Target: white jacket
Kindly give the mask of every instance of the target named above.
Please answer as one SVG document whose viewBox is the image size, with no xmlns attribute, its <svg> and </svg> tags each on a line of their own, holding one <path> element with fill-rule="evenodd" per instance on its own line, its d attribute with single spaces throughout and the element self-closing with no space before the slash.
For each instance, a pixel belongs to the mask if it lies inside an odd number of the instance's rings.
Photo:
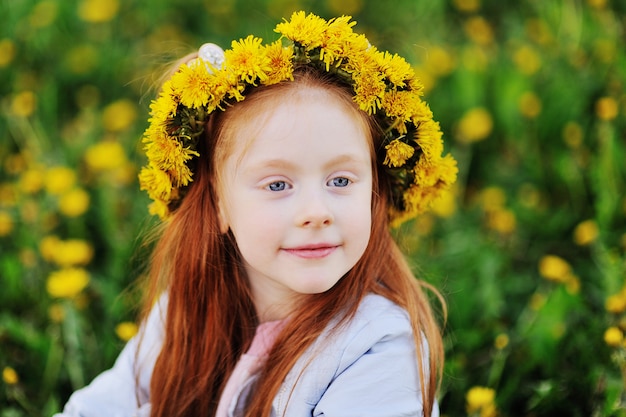
<svg viewBox="0 0 626 417">
<path fill-rule="evenodd" d="M 412 329 L 406 312 L 383 296 L 369 295 L 364 298 L 354 318 L 329 337 L 328 330 L 307 350 L 287 376 L 273 402 L 272 416 L 303 417 L 319 416 L 332 417 L 379 417 L 422 416 L 422 402 Z M 166 301 L 165 297 L 151 313 L 142 331 L 146 332 L 139 353 L 136 358 L 137 337 L 131 339 L 118 358 L 113 368 L 101 374 L 88 386 L 75 392 L 67 403 L 63 412 L 54 417 L 148 417 L 150 413 L 150 396 L 149 389 L 151 374 L 163 340 L 163 323 Z M 237 394 L 231 408 L 237 417 Z M 135 366 L 139 369 L 138 387 L 135 381 Z M 435 403 L 432 417 L 440 416 Z"/>
</svg>

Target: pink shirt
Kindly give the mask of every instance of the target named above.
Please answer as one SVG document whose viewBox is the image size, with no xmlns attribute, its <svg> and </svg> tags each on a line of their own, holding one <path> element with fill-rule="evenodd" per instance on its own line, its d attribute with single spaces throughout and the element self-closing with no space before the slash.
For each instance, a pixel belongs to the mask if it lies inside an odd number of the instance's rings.
<svg viewBox="0 0 626 417">
<path fill-rule="evenodd" d="M 219 402 L 216 417 L 229 417 L 236 405 L 236 398 L 246 382 L 248 380 L 257 373 L 262 366 L 284 324 L 284 320 L 267 322 L 262 323 L 257 327 L 254 338 L 248 351 L 242 355 L 238 362 L 225 387 Z"/>
</svg>

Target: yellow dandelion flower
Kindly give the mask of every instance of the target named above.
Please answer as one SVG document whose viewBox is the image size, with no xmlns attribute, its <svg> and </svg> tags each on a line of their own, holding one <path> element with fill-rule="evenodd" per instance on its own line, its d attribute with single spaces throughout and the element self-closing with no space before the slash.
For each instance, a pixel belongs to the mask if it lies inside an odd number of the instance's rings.
<svg viewBox="0 0 626 417">
<path fill-rule="evenodd" d="M 411 146 L 398 139 L 395 139 L 385 146 L 386 152 L 385 159 L 383 163 L 388 166 L 393 167 L 400 167 L 405 164 L 406 161 L 414 155 L 415 149 Z"/>
<path fill-rule="evenodd" d="M 5 211 L 0 211 L 0 237 L 7 236 L 12 232 L 13 228 L 13 224 L 14 224 L 12 216 L 7 212 Z"/>
<path fill-rule="evenodd" d="M 509 337 L 506 333 L 502 333 L 497 335 L 494 341 L 494 345 L 496 349 L 501 350 L 505 349 L 509 344 Z"/>
<path fill-rule="evenodd" d="M 48 316 L 50 320 L 56 323 L 61 323 L 65 318 L 66 313 L 64 308 L 62 304 L 56 303 L 54 303 L 49 307 L 48 312 Z"/>
<path fill-rule="evenodd" d="M 476 107 L 464 113 L 457 126 L 455 138 L 461 143 L 474 143 L 486 139 L 491 133 L 493 129 L 493 120 L 490 112 L 486 109 L 482 107 Z"/>
<path fill-rule="evenodd" d="M 37 102 L 37 98 L 35 94 L 31 91 L 26 91 L 18 93 L 14 96 L 11 102 L 11 112 L 16 116 L 23 117 L 27 117 L 31 116 L 34 112 L 36 108 Z"/>
<path fill-rule="evenodd" d="M 127 342 L 133 337 L 137 334 L 138 330 L 137 324 L 130 322 L 123 322 L 118 324 L 115 328 L 115 333 L 122 341 Z"/>
<path fill-rule="evenodd" d="M 571 121 L 567 122 L 562 131 L 562 136 L 564 141 L 570 148 L 575 149 L 579 149 L 583 141 L 584 133 L 581 125 L 576 122 Z"/>
<path fill-rule="evenodd" d="M 57 250 L 62 243 L 61 239 L 53 235 L 49 235 L 51 236 L 46 236 L 42 238 L 39 244 L 39 250 L 44 260 L 51 262 L 53 262 L 56 256 Z"/>
<path fill-rule="evenodd" d="M 307 16 L 303 10 L 292 14 L 290 20 L 278 24 L 275 29 L 276 32 L 289 39 L 304 46 L 308 50 L 316 48 L 322 45 L 324 33 L 326 29 L 326 21 L 322 18 L 311 13 Z"/>
<path fill-rule="evenodd" d="M 596 114 L 598 118 L 605 121 L 609 121 L 615 119 L 619 113 L 619 109 L 618 102 L 614 98 L 610 97 L 603 97 L 598 99 L 595 105 Z"/>
<path fill-rule="evenodd" d="M 520 72 L 526 75 L 532 75 L 536 73 L 541 67 L 542 63 L 540 57 L 533 47 L 525 45 L 515 50 L 513 57 L 513 60 Z"/>
<path fill-rule="evenodd" d="M 58 166 L 48 169 L 45 175 L 45 185 L 46 191 L 50 194 L 57 195 L 62 194 L 70 190 L 76 182 L 76 172 L 68 167 Z"/>
<path fill-rule="evenodd" d="M 613 326 L 607 329 L 604 333 L 604 340 L 606 344 L 610 346 L 615 347 L 620 345 L 624 339 L 624 335 L 621 329 L 617 327 Z"/>
<path fill-rule="evenodd" d="M 25 171 L 20 175 L 19 182 L 19 189 L 23 192 L 27 194 L 35 194 L 43 188 L 44 184 L 44 173 L 42 169 L 38 168 L 32 168 Z"/>
<path fill-rule="evenodd" d="M 120 132 L 126 130 L 133 124 L 137 117 L 137 109 L 134 103 L 127 99 L 122 99 L 114 102 L 105 107 L 103 111 L 102 118 L 103 124 L 106 129 L 113 132 Z"/>
<path fill-rule="evenodd" d="M 495 390 L 485 387 L 476 386 L 471 388 L 466 394 L 466 409 L 468 414 L 479 413 L 480 417 L 494 417 L 496 414 L 495 403 Z"/>
<path fill-rule="evenodd" d="M 545 255 L 540 259 L 539 268 L 540 275 L 546 279 L 558 282 L 565 282 L 572 273 L 570 264 L 560 257 L 553 255 Z"/>
<path fill-rule="evenodd" d="M 71 239 L 67 240 L 59 240 L 54 243 L 54 251 L 52 255 L 52 261 L 57 265 L 61 267 L 66 267 L 82 265 L 86 265 L 92 260 L 94 252 L 92 245 L 86 241 L 79 239 Z"/>
<path fill-rule="evenodd" d="M 380 69 L 394 86 L 401 88 L 407 86 L 406 81 L 414 77 L 415 75 L 414 71 L 410 64 L 402 57 L 396 54 L 391 54 L 385 51 L 385 52 L 379 52 L 375 55 Z"/>
<path fill-rule="evenodd" d="M 119 8 L 119 0 L 82 0 L 80 4 L 79 3 L 78 15 L 82 20 L 93 23 L 98 23 L 110 21 L 117 15 Z"/>
<path fill-rule="evenodd" d="M 453 3 L 456 9 L 463 12 L 475 12 L 479 10 L 480 8 L 481 1 L 479 0 L 454 0 Z"/>
<path fill-rule="evenodd" d="M 519 108 L 522 115 L 530 119 L 536 118 L 541 112 L 542 108 L 542 104 L 541 100 L 538 95 L 533 92 L 524 92 L 520 98 L 519 103 Z"/>
<path fill-rule="evenodd" d="M 381 101 L 382 106 L 385 110 L 385 112 L 389 117 L 398 119 L 396 129 L 402 134 L 406 133 L 406 128 L 404 122 L 411 120 L 420 116 L 423 110 L 422 102 L 418 94 L 412 91 L 403 91 L 391 90 L 384 94 Z"/>
<path fill-rule="evenodd" d="M 574 231 L 574 242 L 578 245 L 583 246 L 588 245 L 594 242 L 597 238 L 599 234 L 599 231 L 597 223 L 593 219 L 584 221 L 577 225 Z"/>
<path fill-rule="evenodd" d="M 439 186 L 445 189 L 449 187 L 456 182 L 458 174 L 458 167 L 457 162 L 451 154 L 446 154 L 439 162 L 439 169 L 438 167 L 440 177 Z"/>
<path fill-rule="evenodd" d="M 292 61 L 293 51 L 293 46 L 283 47 L 281 41 L 276 41 L 266 47 L 266 52 L 270 65 L 270 69 L 267 80 L 264 84 L 271 85 L 286 80 L 293 80 L 293 65 Z"/>
<path fill-rule="evenodd" d="M 183 64 L 177 73 L 172 77 L 171 81 L 172 89 L 180 94 L 180 103 L 187 107 L 194 108 L 198 108 L 207 104 L 211 98 L 212 86 L 213 86 L 212 77 L 203 66 L 197 65 L 191 65 Z M 167 99 L 163 99 L 163 105 L 169 110 L 170 103 Z"/>
<path fill-rule="evenodd" d="M 167 203 L 161 200 L 155 199 L 149 206 L 149 214 L 158 216 L 161 219 L 166 219 L 169 214 L 169 209 Z"/>
<path fill-rule="evenodd" d="M 188 147 L 184 147 L 182 143 L 169 137 L 163 135 L 153 138 L 155 142 L 149 143 L 145 146 L 145 151 L 148 158 L 153 165 L 163 171 L 168 172 L 175 187 L 185 186 L 191 182 L 192 178 L 192 173 L 186 163 L 195 156 L 199 156 L 198 152 L 192 150 Z"/>
<path fill-rule="evenodd" d="M 365 71 L 357 74 L 353 74 L 353 78 L 355 82 L 355 101 L 359 107 L 370 115 L 376 113 L 378 109 L 382 107 L 382 99 L 384 95 L 386 87 L 381 74 L 374 72 L 369 72 Z"/>
<path fill-rule="evenodd" d="M 0 69 L 7 66 L 14 60 L 16 50 L 15 45 L 13 41 L 7 38 L 0 40 Z"/>
<path fill-rule="evenodd" d="M 268 79 L 268 75 L 272 70 L 269 59 L 266 53 L 265 48 L 262 44 L 262 39 L 249 35 L 248 37 L 239 41 L 232 41 L 232 49 L 225 51 L 225 62 L 224 66 L 234 73 L 238 79 L 249 84 L 255 85 L 258 79 L 262 84 Z"/>
<path fill-rule="evenodd" d="M 489 212 L 499 210 L 505 205 L 507 198 L 505 191 L 499 187 L 492 186 L 484 188 L 480 193 L 479 197 L 479 201 L 484 211 Z"/>
<path fill-rule="evenodd" d="M 506 209 L 502 208 L 489 212 L 487 219 L 487 227 L 492 230 L 497 232 L 503 235 L 508 235 L 515 231 L 516 227 L 516 217 L 513 211 Z"/>
<path fill-rule="evenodd" d="M 115 141 L 103 141 L 90 146 L 85 153 L 85 161 L 88 167 L 93 171 L 98 172 L 115 170 L 127 164 L 128 161 L 124 150 L 121 144 Z"/>
<path fill-rule="evenodd" d="M 439 160 L 443 151 L 443 146 L 442 133 L 439 124 L 432 120 L 428 120 L 420 123 L 419 122 L 415 136 L 415 140 L 421 149 L 423 154 L 423 159 L 430 160 L 435 159 Z"/>
<path fill-rule="evenodd" d="M 434 201 L 431 207 L 433 214 L 441 218 L 448 218 L 452 217 L 457 210 L 457 205 L 455 195 L 455 193 L 450 190 L 446 190 L 441 193 L 441 197 Z"/>
<path fill-rule="evenodd" d="M 614 314 L 618 314 L 626 311 L 626 296 L 623 292 L 619 292 L 621 293 L 610 295 L 606 300 L 605 305 L 605 309 L 609 312 Z"/>
<path fill-rule="evenodd" d="M 140 189 L 148 192 L 149 196 L 153 199 L 157 199 L 165 201 L 169 201 L 173 191 L 172 183 L 170 178 L 167 173 L 153 166 L 145 167 L 140 171 L 139 176 Z"/>
<path fill-rule="evenodd" d="M 59 202 L 59 210 L 64 216 L 72 218 L 77 217 L 85 213 L 89 207 L 90 201 L 90 197 L 88 192 L 81 188 L 75 188 L 61 195 Z"/>
<path fill-rule="evenodd" d="M 2 375 L 4 383 L 8 385 L 14 385 L 18 383 L 19 382 L 19 378 L 17 372 L 11 367 L 7 366 L 3 368 L 3 370 Z"/>
<path fill-rule="evenodd" d="M 493 29 L 491 25 L 484 17 L 480 16 L 473 16 L 468 19 L 463 26 L 465 32 L 468 37 L 475 43 L 479 45 L 489 45 L 493 43 L 494 37 L 494 33 Z"/>
<path fill-rule="evenodd" d="M 405 210 L 411 217 L 422 213 L 430 208 L 430 204 L 438 198 L 442 194 L 436 187 L 426 187 L 416 184 L 412 184 L 403 196 Z"/>
<path fill-rule="evenodd" d="M 89 275 L 87 271 L 81 268 L 67 268 L 50 273 L 46 283 L 46 289 L 50 296 L 54 298 L 72 298 L 78 295 L 89 283 Z"/>
<path fill-rule="evenodd" d="M 350 16 L 342 16 L 342 17 L 331 19 L 328 23 L 327 27 L 322 36 L 320 55 L 320 60 L 324 62 L 327 70 L 338 60 L 349 57 L 366 49 L 368 46 L 367 42 L 363 42 L 364 37 L 354 34 L 352 28 L 357 23 L 350 20 Z"/>
</svg>

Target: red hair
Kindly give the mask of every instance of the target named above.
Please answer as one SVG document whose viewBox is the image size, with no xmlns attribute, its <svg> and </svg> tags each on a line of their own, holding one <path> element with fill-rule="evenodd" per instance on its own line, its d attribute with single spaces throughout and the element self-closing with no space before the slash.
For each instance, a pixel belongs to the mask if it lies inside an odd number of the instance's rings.
<svg viewBox="0 0 626 417">
<path fill-rule="evenodd" d="M 250 345 L 258 320 L 239 252 L 233 234 L 220 231 L 217 178 L 223 155 L 229 151 L 228 134 L 247 118 L 240 116 L 248 111 L 262 112 L 271 106 L 271 101 L 302 87 L 319 88 L 341 99 L 367 127 L 372 133 L 372 149 L 376 149 L 378 133 L 374 122 L 352 102 L 352 93 L 327 75 L 305 68 L 295 71 L 295 80 L 268 87 L 257 87 L 247 94 L 245 100 L 222 113 L 215 113 L 207 126 L 207 139 L 198 145 L 201 157 L 194 170 L 194 180 L 181 204 L 164 225 L 152 256 L 149 289 L 144 309 L 145 316 L 161 292 L 168 291 L 168 303 L 163 346 L 155 365 L 150 386 L 153 417 L 211 416 L 215 414 L 222 391 L 240 356 Z M 370 241 L 361 259 L 334 287 L 324 293 L 306 296 L 298 305 L 277 340 L 262 371 L 246 413 L 248 417 L 265 417 L 270 415 L 273 400 L 287 374 L 298 359 L 330 323 L 331 319 L 338 318 L 338 327 L 354 315 L 361 300 L 369 293 L 380 294 L 408 311 L 414 332 L 425 416 L 430 416 L 443 365 L 443 349 L 440 329 L 423 288 L 431 289 L 445 306 L 438 293 L 427 284 L 415 278 L 389 231 L 388 203 L 390 194 L 388 181 L 373 156 L 372 228 Z"/>
</svg>

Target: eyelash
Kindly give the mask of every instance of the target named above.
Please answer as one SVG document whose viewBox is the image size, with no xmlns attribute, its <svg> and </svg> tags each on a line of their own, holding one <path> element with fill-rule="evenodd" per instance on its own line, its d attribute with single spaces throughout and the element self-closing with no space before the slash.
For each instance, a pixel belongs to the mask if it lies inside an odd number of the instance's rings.
<svg viewBox="0 0 626 417">
<path fill-rule="evenodd" d="M 346 187 L 352 183 L 352 180 L 346 177 L 335 177 L 328 181 L 327 185 L 333 186 L 338 188 L 342 188 Z M 270 191 L 274 192 L 278 192 L 283 191 L 291 187 L 287 183 L 286 181 L 275 181 L 268 184 L 266 188 Z M 339 184 L 336 182 L 340 181 Z"/>
</svg>

